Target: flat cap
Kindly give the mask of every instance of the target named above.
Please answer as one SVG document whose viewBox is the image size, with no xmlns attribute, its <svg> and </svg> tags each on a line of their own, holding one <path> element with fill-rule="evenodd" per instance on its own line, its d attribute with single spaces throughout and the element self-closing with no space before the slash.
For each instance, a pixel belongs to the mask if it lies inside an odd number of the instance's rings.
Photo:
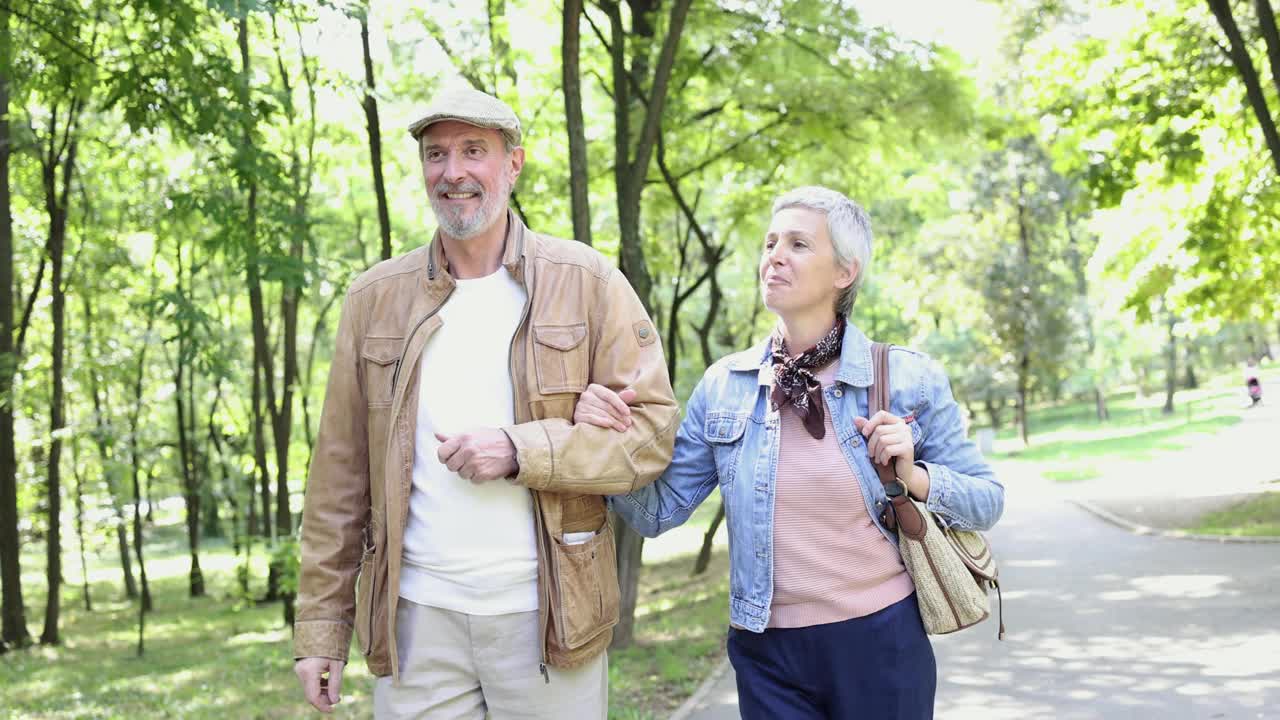
<svg viewBox="0 0 1280 720">
<path fill-rule="evenodd" d="M 519 120 L 509 106 L 497 98 L 472 88 L 456 88 L 439 93 L 431 100 L 423 116 L 408 127 L 409 132 L 416 141 L 431 124 L 442 121 L 453 120 L 479 127 L 500 130 L 511 145 L 518 146 L 521 140 L 521 128 Z"/>
</svg>

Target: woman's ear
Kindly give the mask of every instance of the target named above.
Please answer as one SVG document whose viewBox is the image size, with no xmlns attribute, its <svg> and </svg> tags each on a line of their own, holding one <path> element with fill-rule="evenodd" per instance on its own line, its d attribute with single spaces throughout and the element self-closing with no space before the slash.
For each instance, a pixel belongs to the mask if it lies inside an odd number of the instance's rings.
<svg viewBox="0 0 1280 720">
<path fill-rule="evenodd" d="M 845 289 L 852 285 L 859 275 L 860 269 L 860 264 L 856 259 L 848 266 L 840 266 L 839 270 L 836 277 L 835 287 L 841 290 Z"/>
</svg>

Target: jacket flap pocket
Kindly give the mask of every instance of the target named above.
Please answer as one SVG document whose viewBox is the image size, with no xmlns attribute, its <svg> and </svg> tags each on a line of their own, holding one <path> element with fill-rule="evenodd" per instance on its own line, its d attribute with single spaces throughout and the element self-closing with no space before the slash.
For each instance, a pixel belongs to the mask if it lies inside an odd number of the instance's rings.
<svg viewBox="0 0 1280 720">
<path fill-rule="evenodd" d="M 746 413 L 741 413 L 722 411 L 714 411 L 707 413 L 704 424 L 704 436 L 709 443 L 732 443 L 738 441 L 744 433 L 747 421 Z"/>
<path fill-rule="evenodd" d="M 364 342 L 361 353 L 362 357 L 379 365 L 387 365 L 399 360 L 402 349 L 403 338 L 367 337 Z"/>
<path fill-rule="evenodd" d="M 562 351 L 568 351 L 578 346 L 586 338 L 586 326 L 584 322 L 568 325 L 535 325 L 533 329 L 535 341 L 539 344 Z"/>
</svg>

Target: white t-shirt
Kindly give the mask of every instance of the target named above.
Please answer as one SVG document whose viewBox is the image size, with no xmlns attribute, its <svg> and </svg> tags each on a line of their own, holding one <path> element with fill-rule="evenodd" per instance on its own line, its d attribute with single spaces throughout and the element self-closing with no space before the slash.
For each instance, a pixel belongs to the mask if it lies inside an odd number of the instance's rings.
<svg viewBox="0 0 1280 720">
<path fill-rule="evenodd" d="M 481 428 L 498 428 L 514 423 L 513 393 L 509 367 L 510 344 L 525 308 L 527 294 L 504 267 L 487 277 L 457 281 L 455 290 L 438 313 L 443 322 L 425 345 L 420 367 L 418 417 L 409 512 L 405 534 L 400 595 L 413 602 L 476 615 L 493 615 L 537 610 L 537 555 L 531 491 L 502 479 L 474 485 L 438 462 L 436 431 L 446 436 Z"/>
</svg>

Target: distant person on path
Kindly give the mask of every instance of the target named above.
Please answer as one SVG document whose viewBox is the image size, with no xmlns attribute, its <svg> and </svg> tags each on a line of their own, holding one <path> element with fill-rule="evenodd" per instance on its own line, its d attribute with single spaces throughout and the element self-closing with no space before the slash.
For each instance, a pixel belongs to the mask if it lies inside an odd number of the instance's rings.
<svg viewBox="0 0 1280 720">
<path fill-rule="evenodd" d="M 511 192 L 524 164 L 520 124 L 510 107 L 488 95 L 469 89 L 441 93 L 411 127 L 438 228 L 430 244 L 377 265 L 351 283 L 343 305 L 303 512 L 294 648 L 295 670 L 309 703 L 327 713 L 337 701 L 353 628 L 375 682 L 373 702 L 375 718 L 604 720 L 607 712 L 607 649 L 620 611 L 615 546 L 603 496 L 629 492 L 655 479 L 671 458 L 678 412 L 657 333 L 633 289 L 614 266 L 587 245 L 534 233 L 509 208 Z M 640 400 L 632 424 L 621 434 L 571 422 L 576 397 L 591 382 L 636 388 Z"/>
<path fill-rule="evenodd" d="M 735 670 L 742 718 L 800 720 L 809 719 L 924 720 L 932 717 L 937 676 L 934 655 L 922 624 L 912 582 L 899 555 L 896 534 L 886 528 L 881 516 L 889 499 L 870 459 L 892 461 L 907 491 L 950 525 L 970 529 L 989 529 L 1002 514 L 1004 490 L 974 444 L 966 439 L 961 413 L 942 370 L 923 354 L 900 348 L 891 350 L 891 409 L 867 418 L 868 389 L 873 379 L 871 341 L 847 319 L 871 258 L 871 229 L 865 211 L 841 193 L 809 186 L 778 197 L 761 252 L 759 279 L 765 306 L 778 317 L 775 332 L 763 343 L 715 362 L 693 391 L 677 436 L 674 460 L 656 484 L 609 502 L 640 533 L 651 537 L 684 523 L 717 485 L 724 499 L 730 539 L 729 657 Z M 574 421 L 625 430 L 632 421 L 632 390 L 593 384 L 580 400 Z"/>
<path fill-rule="evenodd" d="M 1244 375 L 1246 387 L 1251 401 L 1251 406 L 1256 406 L 1261 403 L 1262 395 L 1262 388 L 1260 383 L 1258 371 L 1256 363 L 1251 357 L 1246 362 L 1244 370 Z"/>
</svg>

